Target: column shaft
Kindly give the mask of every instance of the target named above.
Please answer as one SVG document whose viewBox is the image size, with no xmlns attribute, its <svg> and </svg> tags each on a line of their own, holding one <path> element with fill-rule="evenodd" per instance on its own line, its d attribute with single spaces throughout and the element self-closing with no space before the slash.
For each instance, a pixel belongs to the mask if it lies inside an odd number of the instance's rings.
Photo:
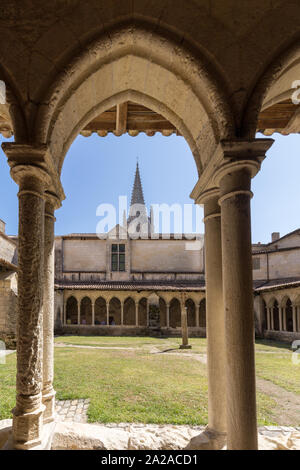
<svg viewBox="0 0 300 470">
<path fill-rule="evenodd" d="M 124 322 L 124 304 L 125 303 L 121 302 L 121 326 L 123 326 Z"/>
<path fill-rule="evenodd" d="M 45 181 L 43 181 L 43 171 L 36 168 L 21 166 L 15 170 L 20 172 L 18 181 L 20 189 L 19 198 L 18 275 L 18 306 L 17 329 L 17 355 L 16 406 L 13 411 L 13 438 L 15 448 L 20 449 L 30 448 L 41 443 L 42 419 L 44 408 L 42 404 L 42 375 L 43 323 L 42 307 L 43 301 L 43 269 L 44 247 L 44 199 Z"/>
<path fill-rule="evenodd" d="M 221 223 L 221 217 L 220 208 L 216 198 L 207 201 L 204 206 L 205 219 L 205 257 L 206 263 L 205 267 L 206 283 L 206 312 L 207 350 L 208 372 L 208 428 L 217 433 L 226 433 L 226 376 L 225 371 L 226 367 L 225 352 L 225 320 L 223 298 L 222 269 Z"/>
<path fill-rule="evenodd" d="M 135 311 L 136 327 L 140 326 L 139 325 L 138 312 L 138 308 L 139 304 L 138 302 L 135 302 Z"/>
<path fill-rule="evenodd" d="M 107 326 L 109 326 L 109 302 L 106 303 L 107 317 Z"/>
<path fill-rule="evenodd" d="M 54 215 L 54 205 L 46 199 L 45 212 L 44 254 L 44 285 L 43 308 L 43 393 L 43 402 L 45 409 L 43 418 L 45 423 L 53 421 L 55 412 L 55 392 L 53 388 L 54 366 L 54 224 L 55 220 Z"/>
<path fill-rule="evenodd" d="M 92 326 L 95 326 L 95 303 L 96 302 L 92 301 Z"/>
<path fill-rule="evenodd" d="M 195 309 L 196 307 L 196 327 L 199 327 L 200 325 L 200 304 L 196 304 Z"/>
<path fill-rule="evenodd" d="M 283 330 L 286 331 L 287 331 L 287 327 L 286 314 L 286 307 L 284 307 L 282 308 L 283 318 Z"/>
<path fill-rule="evenodd" d="M 279 307 L 279 331 L 282 331 L 282 309 L 283 308 Z"/>
<path fill-rule="evenodd" d="M 236 169 L 222 177 L 220 183 L 221 196 L 220 200 L 221 210 L 222 242 L 223 272 L 223 286 L 225 310 L 226 351 L 227 393 L 227 441 L 228 449 L 244 450 L 257 449 L 256 397 L 255 382 L 254 335 L 254 324 L 252 264 L 251 227 L 250 211 L 251 185 L 251 176 L 247 169 L 243 170 Z"/>
<path fill-rule="evenodd" d="M 80 325 L 80 317 L 81 303 L 81 299 L 79 299 L 77 303 L 78 310 L 77 311 L 77 324 Z"/>
<path fill-rule="evenodd" d="M 297 307 L 295 306 L 292 307 L 293 317 L 293 332 L 297 332 Z"/>
<path fill-rule="evenodd" d="M 170 328 L 170 305 L 168 302 L 166 305 L 166 324 L 167 328 Z"/>
</svg>

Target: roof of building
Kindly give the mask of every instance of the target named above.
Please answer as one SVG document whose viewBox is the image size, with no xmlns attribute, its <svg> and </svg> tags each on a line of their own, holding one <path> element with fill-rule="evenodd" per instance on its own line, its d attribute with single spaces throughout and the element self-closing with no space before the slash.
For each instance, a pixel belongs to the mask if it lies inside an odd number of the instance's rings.
<svg viewBox="0 0 300 470">
<path fill-rule="evenodd" d="M 293 278 L 289 278 L 272 280 L 268 281 L 260 281 L 260 285 L 259 285 L 255 288 L 256 292 L 269 291 L 271 291 L 277 289 L 291 288 L 300 286 L 300 277 L 295 277 Z"/>
<path fill-rule="evenodd" d="M 141 291 L 149 290 L 182 291 L 205 291 L 205 282 L 200 280 L 197 281 L 188 281 L 190 282 L 182 281 L 114 281 L 88 282 L 69 282 L 65 281 L 61 283 L 55 282 L 55 289 L 85 290 L 118 290 Z"/>
</svg>

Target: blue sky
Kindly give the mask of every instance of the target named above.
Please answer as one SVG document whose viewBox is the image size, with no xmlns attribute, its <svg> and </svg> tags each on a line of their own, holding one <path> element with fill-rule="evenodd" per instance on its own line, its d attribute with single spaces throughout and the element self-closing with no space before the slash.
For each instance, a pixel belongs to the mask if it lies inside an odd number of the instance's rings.
<svg viewBox="0 0 300 470">
<path fill-rule="evenodd" d="M 182 137 L 164 137 L 157 135 L 151 138 L 142 134 L 134 138 L 127 135 L 118 138 L 112 135 L 102 139 L 96 135 L 86 138 L 80 136 L 75 140 L 66 157 L 63 168 L 62 181 L 67 199 L 63 202 L 63 207 L 56 212 L 56 234 L 95 232 L 96 226 L 100 219 L 96 215 L 96 209 L 100 203 L 109 203 L 118 207 L 118 196 L 126 195 L 130 199 L 137 157 L 139 161 L 146 205 L 164 203 L 171 204 L 178 203 L 182 205 L 192 203 L 189 196 L 197 180 L 196 166 L 188 146 Z M 253 242 L 270 242 L 271 232 L 278 231 L 283 235 L 300 227 L 300 135 L 283 136 L 275 134 L 275 142 L 262 166 L 261 172 L 254 178 L 252 186 L 254 194 L 252 205 L 252 234 Z M 0 218 L 7 222 L 6 233 L 17 234 L 18 216 L 17 185 L 11 180 L 5 155 L 1 149 L 0 168 Z M 203 223 L 199 229 L 203 233 Z"/>
</svg>

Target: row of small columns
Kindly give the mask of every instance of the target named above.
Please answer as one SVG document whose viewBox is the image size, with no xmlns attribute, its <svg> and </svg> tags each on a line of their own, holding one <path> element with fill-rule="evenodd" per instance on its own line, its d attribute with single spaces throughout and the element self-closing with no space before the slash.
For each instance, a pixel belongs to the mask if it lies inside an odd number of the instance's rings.
<svg viewBox="0 0 300 470">
<path fill-rule="evenodd" d="M 272 139 L 261 139 L 250 141 L 224 141 L 220 143 L 217 152 L 218 168 L 210 170 L 208 176 L 204 172 L 192 193 L 195 202 L 204 205 L 206 294 L 208 387 L 208 425 L 204 432 L 192 440 L 189 449 L 221 449 L 226 442 L 229 450 L 255 450 L 258 446 L 256 407 L 255 363 L 254 352 L 254 319 L 253 296 L 251 231 L 250 203 L 252 195 L 251 188 L 251 178 L 260 170 L 260 164 L 273 141 Z"/>
<path fill-rule="evenodd" d="M 170 303 L 166 302 L 166 327 L 170 329 Z M 196 317 L 196 327 L 199 327 L 200 323 L 200 303 L 195 303 L 196 312 L 195 310 Z M 139 326 L 138 315 L 139 300 L 135 300 L 135 326 L 137 327 Z M 95 301 L 92 299 L 90 299 L 92 308 L 92 325 L 90 326 L 95 326 Z M 117 299 L 120 300 L 121 310 L 121 326 L 124 326 L 124 300 Z M 77 324 L 80 325 L 80 299 L 77 299 L 75 295 L 77 302 Z M 107 325 L 109 325 L 109 306 L 110 301 L 106 300 L 106 307 Z M 65 326 L 67 324 L 66 319 L 66 301 L 64 304 L 64 320 L 63 322 Z M 149 318 L 149 304 L 147 298 L 147 325 Z M 180 304 L 181 312 L 186 308 L 180 299 Z"/>
<path fill-rule="evenodd" d="M 296 305 L 292 305 L 293 332 L 297 332 L 298 330 L 300 333 L 300 306 Z M 278 309 L 279 317 L 279 331 L 288 331 L 287 328 L 287 324 L 286 307 L 280 307 L 279 305 Z M 267 330 L 274 330 L 274 307 L 267 307 Z"/>
</svg>

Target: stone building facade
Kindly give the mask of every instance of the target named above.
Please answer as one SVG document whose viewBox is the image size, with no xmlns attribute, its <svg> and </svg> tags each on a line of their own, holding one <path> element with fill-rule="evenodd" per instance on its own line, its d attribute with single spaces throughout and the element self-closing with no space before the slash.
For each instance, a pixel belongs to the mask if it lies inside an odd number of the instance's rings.
<svg viewBox="0 0 300 470">
<path fill-rule="evenodd" d="M 73 234 L 55 238 L 55 269 L 56 329 L 66 333 L 79 334 L 164 334 L 181 335 L 181 311 L 186 308 L 190 333 L 197 336 L 205 336 L 205 293 L 203 236 L 197 236 L 194 242 L 183 235 L 180 240 L 177 235 L 166 236 L 154 233 L 151 217 L 147 216 L 139 167 L 137 163 L 128 218 L 123 222 L 123 226 L 117 226 L 107 234 Z M 159 315 L 154 319 L 151 314 L 151 305 L 155 298 L 159 303 Z M 135 223 L 137 216 L 134 208 L 138 209 L 138 220 L 142 220 L 141 224 Z M 131 225 L 136 232 L 130 229 Z"/>
<path fill-rule="evenodd" d="M 17 301 L 17 246 L 16 242 L 5 234 L 5 223 L 0 219 L 0 340 L 5 342 L 6 346 L 15 348 L 16 344 L 15 339 L 16 323 Z"/>
<path fill-rule="evenodd" d="M 133 238 L 123 226 L 117 226 L 107 234 L 73 234 L 55 237 L 55 329 L 56 333 L 83 335 L 181 335 L 182 310 L 186 309 L 190 336 L 206 336 L 205 275 L 204 235 L 196 235 L 194 241 L 183 235 L 181 240 L 174 234 L 167 238 L 161 234 L 153 234 L 151 217 L 147 217 L 140 172 L 137 164 L 128 221 L 134 220 L 133 206 L 138 204 L 144 215 L 150 233 L 148 238 Z M 253 274 L 255 336 L 291 342 L 300 338 L 300 229 L 281 237 L 279 233 L 273 233 L 271 242 L 267 244 L 253 244 Z M 17 239 L 5 236 L 5 226 L 2 221 L 0 237 L 1 282 L 0 287 L 0 334 L 7 344 L 15 346 L 14 338 L 16 319 L 17 277 Z M 154 320 L 151 315 L 151 302 L 159 301 L 159 314 Z"/>
</svg>

